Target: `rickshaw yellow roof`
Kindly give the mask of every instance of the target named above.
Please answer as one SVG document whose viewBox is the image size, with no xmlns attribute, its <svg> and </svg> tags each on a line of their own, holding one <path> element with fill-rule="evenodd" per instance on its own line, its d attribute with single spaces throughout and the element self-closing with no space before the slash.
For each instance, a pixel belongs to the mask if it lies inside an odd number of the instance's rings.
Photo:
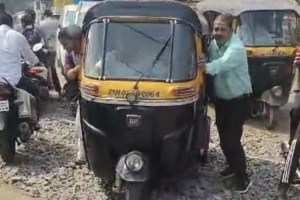
<svg viewBox="0 0 300 200">
<path fill-rule="evenodd" d="M 244 12 L 251 11 L 275 10 L 291 10 L 295 11 L 299 16 L 300 14 L 300 6 L 293 0 L 201 0 L 197 5 L 197 10 L 203 13 L 209 11 L 216 11 L 222 13 L 229 13 L 235 16 L 237 16 Z"/>
</svg>

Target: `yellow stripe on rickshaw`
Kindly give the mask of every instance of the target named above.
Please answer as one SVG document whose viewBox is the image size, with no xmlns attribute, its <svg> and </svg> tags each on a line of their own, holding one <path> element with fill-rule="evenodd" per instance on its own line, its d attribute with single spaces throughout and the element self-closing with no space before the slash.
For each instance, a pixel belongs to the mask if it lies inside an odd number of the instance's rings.
<svg viewBox="0 0 300 200">
<path fill-rule="evenodd" d="M 247 53 L 248 57 L 262 57 L 277 56 L 275 57 L 282 56 L 295 56 L 296 51 L 296 47 L 247 47 Z"/>
<path fill-rule="evenodd" d="M 194 96 L 198 94 L 203 84 L 203 77 L 199 73 L 197 78 L 193 80 L 186 82 L 174 83 L 170 83 L 154 81 L 143 81 L 139 83 L 138 96 L 139 100 L 172 100 L 189 98 Z M 126 95 L 133 90 L 133 87 L 136 81 L 126 81 L 106 80 L 105 81 L 92 79 L 82 76 L 81 83 L 81 92 L 88 95 L 96 97 L 104 98 L 112 98 L 124 100 L 126 99 Z"/>
</svg>

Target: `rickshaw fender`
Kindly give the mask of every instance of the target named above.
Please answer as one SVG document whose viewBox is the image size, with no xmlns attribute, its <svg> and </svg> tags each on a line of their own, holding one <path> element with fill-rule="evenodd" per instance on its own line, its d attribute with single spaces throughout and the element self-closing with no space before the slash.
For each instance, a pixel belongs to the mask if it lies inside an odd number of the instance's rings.
<svg viewBox="0 0 300 200">
<path fill-rule="evenodd" d="M 7 117 L 7 113 L 0 112 L 0 131 L 3 131 L 5 129 L 5 125 L 7 124 L 5 124 Z"/>
<path fill-rule="evenodd" d="M 127 155 L 123 155 L 119 160 L 116 166 L 116 172 L 124 181 L 131 182 L 145 182 L 149 180 L 150 178 L 150 168 L 149 164 L 148 159 L 145 159 L 144 165 L 142 169 L 138 172 L 130 171 L 126 165 L 125 160 Z"/>
<path fill-rule="evenodd" d="M 89 123 L 84 119 L 82 119 L 83 125 L 84 127 L 83 128 L 85 129 L 87 128 L 92 131 L 90 132 L 93 133 L 97 135 L 104 136 L 102 137 L 106 136 L 106 134 Z"/>
</svg>

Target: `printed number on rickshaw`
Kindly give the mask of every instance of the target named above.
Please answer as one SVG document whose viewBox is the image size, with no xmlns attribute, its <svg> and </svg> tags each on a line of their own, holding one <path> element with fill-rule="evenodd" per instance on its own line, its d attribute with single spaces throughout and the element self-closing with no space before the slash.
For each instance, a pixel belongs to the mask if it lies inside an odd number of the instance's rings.
<svg viewBox="0 0 300 200">
<path fill-rule="evenodd" d="M 138 97 L 143 98 L 159 98 L 160 96 L 160 92 L 156 91 L 138 91 L 137 94 Z M 110 90 L 109 91 L 109 95 L 114 96 L 121 96 L 125 97 L 127 94 L 131 92 L 132 91 L 120 90 L 116 90 L 112 89 Z"/>
<path fill-rule="evenodd" d="M 0 112 L 8 112 L 9 110 L 9 101 L 7 100 L 3 101 L 0 101 Z"/>
<path fill-rule="evenodd" d="M 160 93 L 158 92 L 150 91 L 152 92 L 141 91 L 143 92 L 138 92 L 138 97 L 144 98 L 148 98 L 151 97 L 152 98 L 161 96 L 160 95 Z"/>
</svg>

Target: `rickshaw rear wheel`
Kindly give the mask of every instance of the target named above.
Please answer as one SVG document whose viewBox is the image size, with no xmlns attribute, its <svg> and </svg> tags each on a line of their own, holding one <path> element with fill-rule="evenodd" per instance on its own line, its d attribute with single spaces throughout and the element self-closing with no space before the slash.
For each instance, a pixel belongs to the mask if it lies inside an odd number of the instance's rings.
<svg viewBox="0 0 300 200">
<path fill-rule="evenodd" d="M 125 185 L 125 199 L 128 200 L 145 200 L 149 199 L 149 195 L 148 193 L 149 191 L 147 187 L 148 184 L 144 182 L 126 182 Z"/>
</svg>

